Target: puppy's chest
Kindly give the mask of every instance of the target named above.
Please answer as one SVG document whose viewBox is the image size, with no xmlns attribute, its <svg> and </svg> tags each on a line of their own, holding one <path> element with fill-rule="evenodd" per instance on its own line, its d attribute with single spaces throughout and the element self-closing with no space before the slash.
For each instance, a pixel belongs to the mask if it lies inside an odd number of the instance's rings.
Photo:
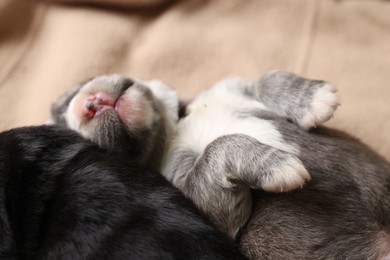
<svg viewBox="0 0 390 260">
<path fill-rule="evenodd" d="M 260 112 L 268 109 L 260 102 L 252 100 L 239 99 L 231 102 L 221 102 L 210 100 L 207 102 L 197 104 L 188 116 L 179 123 L 179 135 L 182 141 L 187 143 L 194 149 L 201 152 L 213 141 L 219 137 L 231 134 L 244 134 L 254 138 L 260 142 L 277 148 L 291 152 L 295 152 L 295 148 L 285 143 L 280 132 L 276 128 L 271 121 L 260 118 L 255 116 L 256 112 Z"/>
</svg>

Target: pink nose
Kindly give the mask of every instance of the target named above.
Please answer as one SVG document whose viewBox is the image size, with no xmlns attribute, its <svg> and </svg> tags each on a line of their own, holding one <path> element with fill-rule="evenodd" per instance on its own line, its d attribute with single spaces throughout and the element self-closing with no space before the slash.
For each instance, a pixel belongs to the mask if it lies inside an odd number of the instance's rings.
<svg viewBox="0 0 390 260">
<path fill-rule="evenodd" d="M 83 102 L 83 109 L 82 107 L 84 117 L 88 119 L 91 119 L 103 109 L 108 107 L 112 107 L 114 108 L 116 103 L 116 99 L 111 96 L 107 94 L 102 92 L 99 92 L 95 94 L 87 97 Z"/>
</svg>

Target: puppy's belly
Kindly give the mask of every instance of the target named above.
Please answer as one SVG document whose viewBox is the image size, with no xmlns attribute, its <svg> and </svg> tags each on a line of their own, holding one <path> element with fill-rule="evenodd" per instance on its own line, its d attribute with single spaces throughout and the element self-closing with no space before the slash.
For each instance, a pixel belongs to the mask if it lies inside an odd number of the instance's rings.
<svg viewBox="0 0 390 260">
<path fill-rule="evenodd" d="M 255 117 L 248 116 L 239 118 L 238 113 L 240 109 L 248 111 L 248 109 L 258 109 L 258 107 L 251 107 L 245 106 L 241 107 L 237 107 L 222 105 L 216 103 L 211 105 L 209 104 L 202 109 L 198 109 L 179 123 L 178 129 L 179 133 L 177 142 L 198 153 L 201 154 L 207 146 L 209 144 L 216 139 L 224 135 L 235 134 L 245 134 L 254 138 L 260 142 L 290 153 L 298 154 L 298 148 L 288 144 L 284 141 L 282 135 L 270 121 Z"/>
</svg>

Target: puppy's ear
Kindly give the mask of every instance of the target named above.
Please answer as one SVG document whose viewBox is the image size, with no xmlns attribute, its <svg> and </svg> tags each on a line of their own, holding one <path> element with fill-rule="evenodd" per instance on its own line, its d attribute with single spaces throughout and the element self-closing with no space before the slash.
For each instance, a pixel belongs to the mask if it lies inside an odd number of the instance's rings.
<svg viewBox="0 0 390 260">
<path fill-rule="evenodd" d="M 143 83 L 147 85 L 149 87 L 156 99 L 160 101 L 164 107 L 166 111 L 168 116 L 174 121 L 178 121 L 179 109 L 179 99 L 177 91 L 161 82 L 161 81 L 156 80 L 153 80 L 149 81 L 143 81 Z"/>
<path fill-rule="evenodd" d="M 71 89 L 59 97 L 51 106 L 51 114 L 49 119 L 47 123 L 51 124 L 55 124 L 63 126 L 67 126 L 67 124 L 65 118 L 65 114 L 72 99 L 78 94 L 80 90 L 85 84 L 87 81 L 82 83 L 75 86 Z"/>
</svg>

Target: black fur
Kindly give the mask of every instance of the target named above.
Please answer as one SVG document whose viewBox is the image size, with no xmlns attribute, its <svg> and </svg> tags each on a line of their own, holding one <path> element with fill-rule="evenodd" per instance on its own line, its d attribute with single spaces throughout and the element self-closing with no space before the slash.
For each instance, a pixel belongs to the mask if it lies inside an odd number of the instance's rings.
<svg viewBox="0 0 390 260">
<path fill-rule="evenodd" d="M 0 134 L 0 259 L 185 259 L 242 259 L 242 256 L 234 246 L 205 219 L 183 195 L 159 174 L 138 166 L 124 155 L 109 153 L 81 137 L 75 132 L 54 126 L 41 126 L 14 129 Z"/>
</svg>

